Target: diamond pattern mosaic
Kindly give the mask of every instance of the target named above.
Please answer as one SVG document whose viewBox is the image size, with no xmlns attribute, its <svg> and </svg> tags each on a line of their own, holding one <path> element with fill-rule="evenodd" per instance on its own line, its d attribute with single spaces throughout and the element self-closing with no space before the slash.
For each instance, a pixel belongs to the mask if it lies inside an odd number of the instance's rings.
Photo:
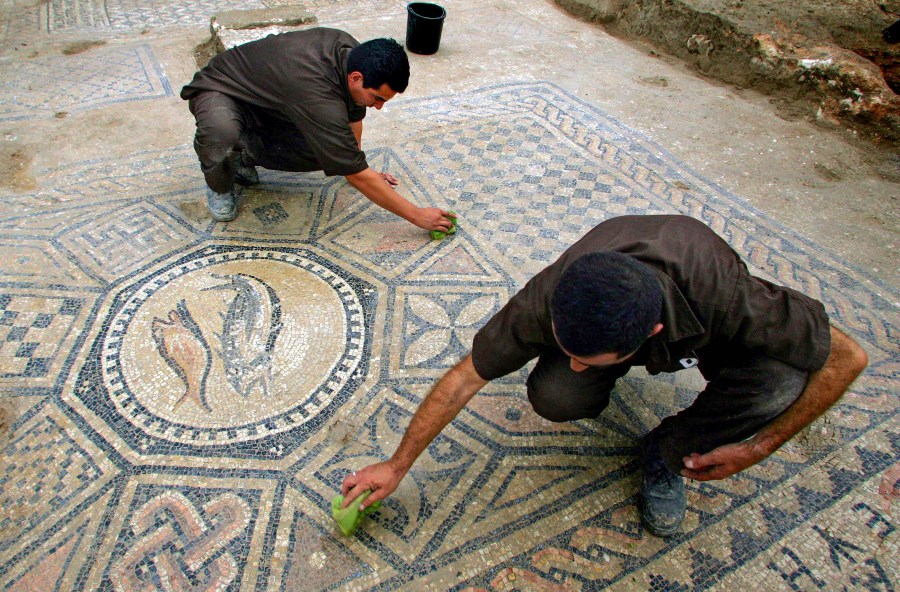
<svg viewBox="0 0 900 592">
<path fill-rule="evenodd" d="M 172 95 L 172 90 L 148 46 L 94 49 L 90 54 L 55 56 L 28 61 L 18 66 L 15 75 L 0 83 L 0 122 L 43 117 L 51 117 L 58 113 L 86 110 L 124 101 L 144 100 Z M 22 79 L 31 81 L 23 86 Z"/>
<path fill-rule="evenodd" d="M 203 212 L 204 186 L 187 139 L 184 148 L 94 160 L 47 171 L 40 212 L 6 209 L 0 216 L 4 255 L 0 261 L 0 396 L 30 401 L 0 452 L 0 590 L 450 590 L 471 592 L 529 590 L 705 590 L 709 589 L 890 590 L 898 586 L 898 402 L 897 291 L 834 257 L 681 165 L 660 147 L 550 83 L 498 85 L 447 97 L 397 101 L 391 111 L 406 139 L 368 152 L 371 164 L 402 179 L 401 191 L 414 202 L 449 206 L 461 215 L 459 233 L 440 242 L 371 204 L 339 178 L 263 171 L 233 223 L 214 223 Z M 392 454 L 411 416 L 434 382 L 468 351 L 473 334 L 531 276 L 599 221 L 626 213 L 677 213 L 703 219 L 745 255 L 756 272 L 821 298 L 836 324 L 867 346 L 871 365 L 839 406 L 764 463 L 728 480 L 689 485 L 684 533 L 664 540 L 645 533 L 636 512 L 637 442 L 661 418 L 690 403 L 702 379 L 690 372 L 651 377 L 637 369 L 620 381 L 608 411 L 599 419 L 553 425 L 533 414 L 525 395 L 525 371 L 490 383 L 427 449 L 399 488 L 351 539 L 343 537 L 330 519 L 330 503 L 346 473 Z M 170 93 L 160 77 L 146 76 L 151 54 L 131 49 L 84 61 L 109 101 Z M 18 106 L 3 102 L 7 119 L 81 105 L 84 87 L 75 84 L 53 97 L 37 94 Z M 38 198 L 26 193 L 9 197 L 10 206 Z M 51 73 L 58 65 L 50 59 L 35 66 Z"/>
</svg>

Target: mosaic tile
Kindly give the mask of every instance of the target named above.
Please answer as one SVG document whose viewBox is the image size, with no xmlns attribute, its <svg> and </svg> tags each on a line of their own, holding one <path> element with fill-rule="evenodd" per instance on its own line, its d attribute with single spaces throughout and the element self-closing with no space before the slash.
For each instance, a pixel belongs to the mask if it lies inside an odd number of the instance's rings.
<svg viewBox="0 0 900 592">
<path fill-rule="evenodd" d="M 60 520 L 69 520 L 77 524 L 79 509 L 88 504 L 106 485 L 112 472 L 111 467 L 90 442 L 78 442 L 72 435 L 72 425 L 45 407 L 24 424 L 23 429 L 12 437 L 2 449 L 2 474 L 0 478 L 0 498 L 3 510 L 0 517 L 0 574 L 5 573 L 34 546 L 58 530 Z"/>
<path fill-rule="evenodd" d="M 244 480 L 239 488 L 227 480 L 210 478 L 201 480 L 173 477 L 166 479 L 155 478 L 152 483 L 140 476 L 130 480 L 121 491 L 120 510 L 109 523 L 109 535 L 100 550 L 109 558 L 93 565 L 85 580 L 85 586 L 95 589 L 183 589 L 193 586 L 205 589 L 238 590 L 243 580 L 254 581 L 259 575 L 259 557 L 266 551 L 265 534 L 261 517 L 270 511 L 273 499 L 277 494 L 268 481 Z"/>
<path fill-rule="evenodd" d="M 68 371 L 71 364 L 71 350 L 79 343 L 86 319 L 90 317 L 91 310 L 96 298 L 95 294 L 74 292 L 69 294 L 49 288 L 0 288 L 0 392 L 11 390 L 19 394 L 32 394 L 50 391 Z"/>
<path fill-rule="evenodd" d="M 366 372 L 364 353 L 371 338 L 371 323 L 376 295 L 372 287 L 358 278 L 336 270 L 322 258 L 309 251 L 212 246 L 201 249 L 161 267 L 115 294 L 105 325 L 93 343 L 99 359 L 89 359 L 81 371 L 72 402 L 91 411 L 140 453 L 161 453 L 174 447 L 200 455 L 254 455 L 260 443 L 280 440 L 279 436 L 291 432 L 291 441 L 302 437 L 298 431 L 311 430 L 350 394 Z"/>
<path fill-rule="evenodd" d="M 106 3 L 101 0 L 52 0 L 46 4 L 46 27 L 47 31 L 53 31 L 71 28 L 103 28 L 109 26 L 109 18 L 107 11 Z"/>
<path fill-rule="evenodd" d="M 40 28 L 41 21 L 39 8 L 34 6 L 22 6 L 9 0 L 0 4 L 0 37 L 4 42 L 0 47 L 0 54 L 6 54 L 10 51 L 13 44 L 10 40 L 22 40 L 31 38 Z"/>
<path fill-rule="evenodd" d="M 52 117 L 59 112 L 74 112 L 93 109 L 119 102 L 154 99 L 173 95 L 172 88 L 148 45 L 142 46 L 101 48 L 83 54 L 43 57 L 30 60 L 6 63 L 4 68 L 8 70 L 0 85 L 0 121 L 10 121 Z M 29 80 L 29 85 L 23 86 L 22 79 Z"/>
<path fill-rule="evenodd" d="M 169 252 L 172 244 L 184 243 L 194 238 L 192 230 L 176 223 L 168 216 L 151 206 L 140 204 L 130 206 L 122 204 L 113 211 L 92 217 L 81 223 L 70 224 L 57 238 L 56 242 L 64 252 L 76 258 L 85 273 L 103 283 L 112 282 L 123 277 L 143 262 L 142 258 L 165 255 Z"/>
<path fill-rule="evenodd" d="M 66 257 L 44 238 L 40 239 L 31 238 L 14 240 L 8 239 L 0 239 L 0 259 L 7 262 L 0 271 L 0 276 L 4 281 L 43 287 L 68 285 L 75 287 L 93 286 L 95 282 L 80 270 L 72 267 Z"/>
<path fill-rule="evenodd" d="M 268 7 L 293 6 L 299 5 L 313 14 L 320 15 L 327 15 L 328 19 L 333 21 L 354 18 L 358 18 L 360 14 L 366 14 L 368 18 L 390 14 L 405 14 L 406 8 L 406 3 L 395 0 L 388 1 L 368 0 L 352 4 L 335 0 L 262 0 L 263 4 Z"/>
<path fill-rule="evenodd" d="M 896 290 L 791 232 L 677 162 L 662 148 L 549 83 L 503 84 L 450 96 L 398 101 L 391 114 L 405 134 L 393 147 L 369 150 L 371 164 L 401 177 L 401 192 L 418 203 L 451 207 L 461 215 L 460 232 L 440 242 L 377 208 L 339 179 L 264 170 L 235 221 L 215 224 L 205 212 L 203 183 L 191 147 L 84 161 L 46 172 L 41 192 L 11 196 L 0 223 L 0 339 L 0 396 L 37 400 L 17 422 L 0 456 L 0 525 L 0 589 L 34 587 L 80 590 L 131 588 L 414 590 L 638 589 L 671 590 L 736 589 L 758 580 L 767 589 L 896 588 L 897 404 Z M 820 297 L 837 324 L 865 344 L 872 364 L 840 404 L 769 460 L 725 481 L 690 485 L 684 532 L 667 540 L 646 535 L 636 512 L 637 442 L 658 420 L 690 402 L 702 382 L 696 371 L 652 377 L 637 369 L 620 381 L 602 418 L 554 425 L 531 412 L 523 386 L 527 369 L 489 384 L 429 448 L 396 492 L 351 540 L 338 535 L 330 519 L 330 501 L 347 472 L 389 456 L 434 380 L 466 352 L 473 334 L 519 286 L 597 222 L 622 213 L 686 213 L 709 223 L 743 254 L 758 273 Z M 16 209 L 26 201 L 45 215 Z"/>
<path fill-rule="evenodd" d="M 40 589 L 73 590 L 81 587 L 78 582 L 88 560 L 93 554 L 92 548 L 97 546 L 95 535 L 103 530 L 104 509 L 110 505 L 113 494 L 108 492 L 97 500 L 84 511 L 73 516 L 68 520 L 64 529 L 53 532 L 37 545 L 32 552 L 16 563 L 5 575 L 11 584 L 7 589 L 14 591 L 28 591 Z"/>
<path fill-rule="evenodd" d="M 109 19 L 109 26 L 116 29 L 144 29 L 150 27 L 161 27 L 175 25 L 207 25 L 211 17 L 217 13 L 227 10 L 245 10 L 263 8 L 264 4 L 256 0 L 197 0 L 192 2 L 174 3 L 161 0 L 105 0 L 103 4 Z M 74 0 L 62 0 L 68 2 Z"/>
<path fill-rule="evenodd" d="M 509 298 L 510 290 L 503 284 L 493 286 L 484 283 L 475 291 L 468 286 L 462 289 L 449 285 L 445 287 L 431 286 L 400 286 L 397 290 L 391 354 L 390 370 L 392 376 L 428 376 L 437 379 L 467 354 L 475 333 Z"/>
</svg>

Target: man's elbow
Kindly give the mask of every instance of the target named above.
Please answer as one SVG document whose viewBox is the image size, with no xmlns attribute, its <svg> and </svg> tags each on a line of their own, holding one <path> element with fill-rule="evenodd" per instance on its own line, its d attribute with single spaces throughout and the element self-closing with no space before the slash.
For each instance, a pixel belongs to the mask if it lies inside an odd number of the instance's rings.
<svg viewBox="0 0 900 592">
<path fill-rule="evenodd" d="M 371 167 L 367 167 L 357 172 L 346 175 L 344 176 L 348 180 L 352 178 L 356 179 L 360 179 L 364 178 L 368 176 L 373 172 Z"/>
<path fill-rule="evenodd" d="M 868 365 L 868 356 L 864 349 L 854 341 L 852 341 L 851 365 L 858 377 Z"/>
<path fill-rule="evenodd" d="M 868 356 L 864 349 L 854 340 L 845 334 L 832 327 L 832 354 L 838 362 L 845 370 L 849 374 L 855 379 L 868 366 Z"/>
</svg>

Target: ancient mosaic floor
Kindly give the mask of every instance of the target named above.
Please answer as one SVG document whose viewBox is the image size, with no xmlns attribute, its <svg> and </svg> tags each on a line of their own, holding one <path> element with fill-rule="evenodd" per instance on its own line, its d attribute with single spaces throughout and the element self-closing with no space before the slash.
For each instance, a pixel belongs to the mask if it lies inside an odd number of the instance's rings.
<svg viewBox="0 0 900 592">
<path fill-rule="evenodd" d="M 370 204 L 341 179 L 264 171 L 234 223 L 213 223 L 204 209 L 204 188 L 188 138 L 180 148 L 95 158 L 41 172 L 41 190 L 7 195 L 0 217 L 0 396 L 23 410 L 0 444 L 0 590 L 598 590 L 735 590 L 749 585 L 761 590 L 895 590 L 900 585 L 897 499 L 899 478 L 897 291 L 692 173 L 655 144 L 549 82 L 491 85 L 460 95 L 401 100 L 391 109 L 404 141 L 368 150 L 372 165 L 402 178 L 402 191 L 417 203 L 447 204 L 462 215 L 459 234 L 439 242 Z M 474 333 L 525 280 L 601 220 L 624 213 L 686 213 L 710 224 L 743 254 L 758 273 L 821 298 L 837 325 L 866 345 L 872 364 L 841 404 L 767 462 L 727 481 L 691 485 L 684 534 L 665 540 L 645 534 L 636 515 L 637 442 L 659 419 L 690 402 L 701 380 L 689 372 L 652 377 L 635 371 L 621 382 L 609 411 L 600 420 L 554 425 L 531 414 L 524 392 L 525 371 L 489 385 L 428 449 L 396 492 L 352 539 L 343 538 L 330 520 L 330 502 L 346 472 L 390 455 L 432 382 L 466 353 Z M 139 105 L 172 96 L 173 90 L 148 44 L 102 48 L 74 59 L 44 58 L 22 76 L 56 81 L 22 90 L 8 79 L 0 85 L 0 121 L 14 121 L 127 101 Z M 46 27 L 65 23 L 55 1 L 27 13 Z M 115 28 L 117 11 L 81 15 Z M 174 8 L 154 17 L 180 19 Z"/>
</svg>

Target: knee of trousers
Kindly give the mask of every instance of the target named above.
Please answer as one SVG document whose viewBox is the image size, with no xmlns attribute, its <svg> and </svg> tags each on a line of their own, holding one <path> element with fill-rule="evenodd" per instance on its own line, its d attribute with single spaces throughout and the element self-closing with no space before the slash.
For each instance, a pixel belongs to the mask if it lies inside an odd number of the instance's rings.
<svg viewBox="0 0 900 592">
<path fill-rule="evenodd" d="M 242 143 L 242 131 L 240 127 L 229 122 L 225 125 L 198 125 L 194 140 L 194 148 L 202 163 L 210 165 L 221 162 L 230 157 L 239 150 Z"/>
<path fill-rule="evenodd" d="M 564 389 L 558 389 L 545 387 L 537 389 L 530 380 L 526 391 L 534 412 L 543 418 L 553 422 L 564 422 L 582 419 L 593 419 L 600 415 L 607 406 L 609 401 L 609 395 L 600 396 L 587 403 L 579 396 L 580 401 L 576 401 L 566 393 Z"/>
</svg>

